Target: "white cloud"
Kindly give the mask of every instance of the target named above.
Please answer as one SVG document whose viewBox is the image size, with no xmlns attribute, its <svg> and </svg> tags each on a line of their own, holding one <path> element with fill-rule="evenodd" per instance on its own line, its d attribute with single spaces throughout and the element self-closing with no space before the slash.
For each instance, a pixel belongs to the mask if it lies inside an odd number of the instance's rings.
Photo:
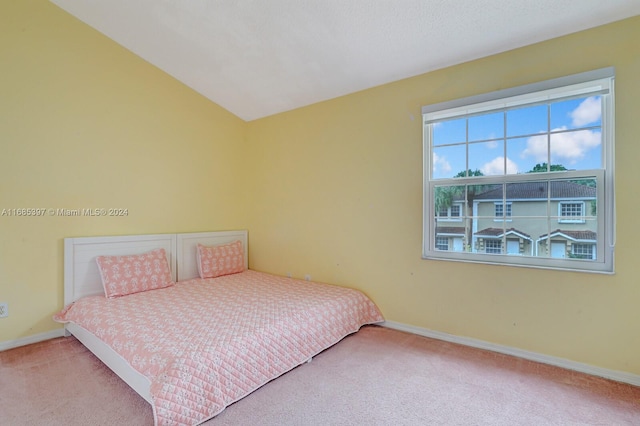
<svg viewBox="0 0 640 426">
<path fill-rule="evenodd" d="M 586 130 L 584 131 L 570 132 L 553 135 L 551 139 L 551 155 L 555 162 L 561 162 L 565 160 L 571 165 L 584 158 L 589 150 L 600 146 L 601 142 L 601 132 Z"/>
<path fill-rule="evenodd" d="M 505 161 L 504 157 L 500 156 L 495 158 L 491 161 L 485 164 L 480 168 L 481 172 L 485 175 L 500 175 L 504 174 L 504 165 Z M 506 160 L 507 174 L 518 174 L 518 167 L 516 163 L 508 158 Z"/>
<path fill-rule="evenodd" d="M 585 158 L 590 150 L 601 145 L 601 131 L 582 130 L 555 134 L 551 135 L 551 163 L 560 163 L 564 165 L 571 165 Z M 569 113 L 574 127 L 580 127 L 598 122 L 601 118 L 601 101 L 599 97 L 589 97 L 582 101 L 574 110 Z M 543 135 L 530 137 L 527 141 L 527 146 L 521 154 L 521 158 L 533 157 L 536 162 L 548 162 L 548 156 L 547 135 Z M 553 132 L 568 130 L 567 125 L 552 130 Z"/>
<path fill-rule="evenodd" d="M 599 131 L 583 130 L 554 134 L 551 137 L 551 155 L 553 163 L 560 163 L 566 165 L 574 164 L 585 157 L 588 151 L 601 145 L 601 135 Z M 536 162 L 547 162 L 547 135 L 543 135 L 530 137 L 527 141 L 527 146 L 521 154 L 521 158 L 533 157 Z M 566 130 L 566 127 L 552 130 L 557 131 Z"/>
<path fill-rule="evenodd" d="M 539 162 L 547 162 L 547 135 L 545 134 L 539 136 L 535 136 L 528 138 L 526 143 L 527 147 L 523 151 L 520 157 L 525 158 L 530 156 Z"/>
<path fill-rule="evenodd" d="M 589 97 L 580 103 L 578 107 L 570 113 L 572 120 L 572 125 L 576 127 L 581 127 L 599 121 L 601 117 L 601 102 L 599 97 Z"/>
<path fill-rule="evenodd" d="M 434 151 L 433 154 L 433 171 L 434 175 L 440 174 L 449 174 L 451 171 L 451 166 L 449 162 L 443 157 L 438 156 Z"/>
</svg>

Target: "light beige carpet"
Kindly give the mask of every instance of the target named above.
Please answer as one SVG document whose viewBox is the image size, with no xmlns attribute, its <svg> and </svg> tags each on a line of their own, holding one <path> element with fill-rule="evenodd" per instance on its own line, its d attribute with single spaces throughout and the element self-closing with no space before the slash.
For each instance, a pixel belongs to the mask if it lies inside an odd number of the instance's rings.
<svg viewBox="0 0 640 426">
<path fill-rule="evenodd" d="M 205 425 L 568 425 L 640 425 L 640 388 L 495 353 L 461 346 L 374 326 L 367 326 L 316 357 L 311 363 L 302 365 L 229 407 Z M 0 353 L 0 425 L 153 425 L 151 407 L 73 338 L 61 338 Z"/>
</svg>

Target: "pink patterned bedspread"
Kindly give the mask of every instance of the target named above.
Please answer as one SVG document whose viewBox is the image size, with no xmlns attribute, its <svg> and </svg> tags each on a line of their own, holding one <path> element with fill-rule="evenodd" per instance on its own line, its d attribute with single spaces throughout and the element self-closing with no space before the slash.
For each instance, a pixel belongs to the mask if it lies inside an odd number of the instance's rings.
<svg viewBox="0 0 640 426">
<path fill-rule="evenodd" d="M 121 355 L 136 370 L 150 379 L 155 425 L 196 425 L 214 416 L 226 407 L 271 380 L 296 367 L 364 325 L 384 321 L 381 313 L 372 301 L 358 290 L 276 276 L 249 270 L 241 273 L 205 280 L 197 279 L 178 283 L 171 287 L 109 299 L 102 296 L 87 297 L 74 302 L 54 317 L 55 321 L 76 323 L 100 338 Z"/>
</svg>

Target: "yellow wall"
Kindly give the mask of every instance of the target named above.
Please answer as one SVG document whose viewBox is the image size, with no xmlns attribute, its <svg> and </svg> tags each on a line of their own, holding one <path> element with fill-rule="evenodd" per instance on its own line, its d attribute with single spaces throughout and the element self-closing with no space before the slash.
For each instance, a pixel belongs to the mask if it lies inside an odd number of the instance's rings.
<svg viewBox="0 0 640 426">
<path fill-rule="evenodd" d="M 252 215 L 249 220 L 251 238 L 250 255 L 252 268 L 280 274 L 311 275 L 314 279 L 358 287 L 373 298 L 389 320 L 569 359 L 606 368 L 640 374 L 640 282 L 637 251 L 640 233 L 636 214 L 640 206 L 637 195 L 640 123 L 637 115 L 640 90 L 640 18 L 636 18 L 437 71 L 249 123 Z M 421 260 L 422 146 L 421 106 L 608 66 L 616 66 L 616 131 L 617 227 L 616 272 L 613 276 Z"/>
<path fill-rule="evenodd" d="M 182 232 L 245 228 L 242 188 L 245 173 L 242 167 L 245 148 L 245 123 L 45 0 L 21 0 L 0 2 L 0 210 L 25 207 L 66 208 L 128 207 L 128 216 L 115 218 L 89 217 L 0 217 L 0 302 L 9 302 L 9 317 L 0 319 L 0 341 L 12 340 L 60 328 L 50 317 L 61 307 L 63 299 L 63 238 L 71 236 Z"/>
<path fill-rule="evenodd" d="M 636 255 L 640 232 L 637 223 L 637 160 L 640 156 L 638 107 L 640 92 L 640 17 L 401 81 L 249 123 L 245 123 L 44 0 L 0 2 L 0 208 L 38 207 L 55 208 L 122 207 L 130 209 L 125 218 L 0 217 L 0 301 L 9 303 L 10 317 L 0 320 L 0 342 L 57 329 L 49 317 L 63 305 L 62 238 L 72 236 L 196 231 L 249 228 L 251 268 L 280 274 L 311 275 L 313 279 L 358 287 L 371 296 L 390 320 L 556 356 L 611 369 L 640 374 L 640 323 L 637 310 L 640 292 Z M 422 168 L 421 106 L 612 65 L 617 69 L 616 107 L 618 230 L 616 275 L 610 276 L 421 260 Z"/>
</svg>

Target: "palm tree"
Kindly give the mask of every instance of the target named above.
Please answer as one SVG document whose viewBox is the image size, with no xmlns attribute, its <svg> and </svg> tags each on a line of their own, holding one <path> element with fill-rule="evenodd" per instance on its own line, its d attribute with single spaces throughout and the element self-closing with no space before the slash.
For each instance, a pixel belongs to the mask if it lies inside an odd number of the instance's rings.
<svg viewBox="0 0 640 426">
<path fill-rule="evenodd" d="M 465 224 L 465 245 L 468 245 L 472 239 L 472 230 L 467 219 L 465 219 L 471 216 L 474 201 L 476 196 L 488 190 L 494 188 L 490 185 L 466 185 L 446 186 L 436 187 L 434 194 L 434 201 L 436 213 L 442 209 L 447 209 L 452 206 L 454 200 L 461 200 L 466 198 L 466 211 L 462 212 L 462 216 Z M 485 176 L 479 169 L 473 170 L 469 169 L 458 173 L 453 178 L 458 178 L 480 176 Z"/>
</svg>

